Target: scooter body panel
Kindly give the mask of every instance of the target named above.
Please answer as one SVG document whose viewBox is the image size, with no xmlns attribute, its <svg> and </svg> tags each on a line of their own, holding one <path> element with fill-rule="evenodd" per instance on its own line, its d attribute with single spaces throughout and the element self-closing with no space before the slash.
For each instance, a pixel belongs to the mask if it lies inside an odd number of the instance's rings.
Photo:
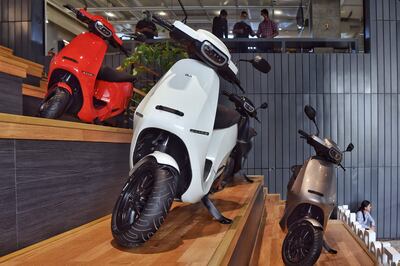
<svg viewBox="0 0 400 266">
<path fill-rule="evenodd" d="M 237 135 L 234 131 L 235 126 L 225 129 L 213 131 L 214 122 L 216 113 L 219 90 L 219 77 L 213 69 L 195 59 L 184 59 L 177 62 L 158 82 L 149 92 L 139 105 L 136 111 L 134 119 L 134 131 L 130 154 L 130 167 L 133 168 L 133 159 L 137 138 L 142 131 L 149 128 L 155 128 L 171 132 L 182 140 L 188 151 L 192 175 L 191 183 L 186 191 L 182 196 L 182 202 L 198 202 L 208 191 L 216 176 L 208 177 L 203 181 L 206 157 L 213 159 L 212 173 L 217 168 L 235 144 Z M 221 150 L 211 149 L 211 144 L 222 149 Z"/>
<path fill-rule="evenodd" d="M 103 102 L 107 105 L 96 109 L 98 121 L 103 121 L 110 117 L 112 117 L 122 113 L 127 109 L 133 91 L 133 87 L 132 83 L 128 82 L 109 82 L 100 80 L 96 80 L 95 87 L 95 92 L 94 97 Z"/>
<path fill-rule="evenodd" d="M 331 213 L 336 203 L 336 179 L 334 173 L 334 165 L 321 159 L 311 158 L 305 162 L 297 176 L 292 186 L 288 192 L 287 199 L 287 203 L 284 214 L 280 223 L 282 229 L 285 230 L 289 226 L 291 215 L 294 213 L 301 213 L 298 208 L 306 206 L 311 206 L 311 210 L 313 208 L 319 209 L 323 212 L 315 211 L 318 213 L 322 213 L 323 217 L 323 228 L 325 229 Z"/>
</svg>

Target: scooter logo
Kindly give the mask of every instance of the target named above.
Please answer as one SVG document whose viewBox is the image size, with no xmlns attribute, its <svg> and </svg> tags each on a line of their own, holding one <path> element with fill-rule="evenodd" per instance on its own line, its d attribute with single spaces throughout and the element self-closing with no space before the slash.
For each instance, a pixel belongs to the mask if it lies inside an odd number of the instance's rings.
<svg viewBox="0 0 400 266">
<path fill-rule="evenodd" d="M 90 77 L 94 76 L 94 74 L 89 72 L 83 71 L 82 72 L 82 73 L 88 76 L 92 76 Z"/>
</svg>

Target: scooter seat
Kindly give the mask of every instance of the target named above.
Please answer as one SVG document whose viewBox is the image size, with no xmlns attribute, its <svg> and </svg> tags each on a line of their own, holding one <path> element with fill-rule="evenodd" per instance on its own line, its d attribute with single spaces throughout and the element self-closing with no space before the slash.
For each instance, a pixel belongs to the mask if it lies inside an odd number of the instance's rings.
<svg viewBox="0 0 400 266">
<path fill-rule="evenodd" d="M 111 82 L 133 82 L 137 79 L 135 77 L 125 72 L 118 71 L 113 69 L 113 68 L 107 66 L 103 66 L 100 70 L 97 76 L 97 79 L 100 80 Z"/>
<path fill-rule="evenodd" d="M 235 110 L 220 104 L 218 104 L 215 121 L 214 125 L 214 129 L 222 129 L 230 127 L 237 123 L 239 123 L 241 115 Z"/>
</svg>

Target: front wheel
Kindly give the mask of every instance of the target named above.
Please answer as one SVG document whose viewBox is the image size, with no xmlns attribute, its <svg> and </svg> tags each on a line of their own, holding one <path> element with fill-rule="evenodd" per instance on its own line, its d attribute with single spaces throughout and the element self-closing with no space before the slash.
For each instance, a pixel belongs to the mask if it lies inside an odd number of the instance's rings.
<svg viewBox="0 0 400 266">
<path fill-rule="evenodd" d="M 302 222 L 297 222 L 290 226 L 288 233 L 285 238 L 282 247 L 282 256 L 283 262 L 287 265 L 291 266 L 298 265 L 310 266 L 315 264 L 319 257 L 321 252 L 323 241 L 323 231 L 320 229 L 314 227 L 310 222 L 306 221 L 300 221 Z"/>
<path fill-rule="evenodd" d="M 39 116 L 45 118 L 58 118 L 62 115 L 63 115 L 66 110 L 71 96 L 69 92 L 66 90 L 58 87 L 54 89 L 54 93 L 47 99 L 41 104 L 39 111 Z"/>
<path fill-rule="evenodd" d="M 117 243 L 124 247 L 132 247 L 137 246 L 147 241 L 160 227 L 167 215 L 174 199 L 177 188 L 177 180 L 178 172 L 172 167 L 158 164 L 156 160 L 151 157 L 146 157 L 143 161 L 139 162 L 136 170 L 132 173 L 124 187 L 117 201 L 113 211 L 111 222 L 111 227 L 113 236 Z"/>
</svg>

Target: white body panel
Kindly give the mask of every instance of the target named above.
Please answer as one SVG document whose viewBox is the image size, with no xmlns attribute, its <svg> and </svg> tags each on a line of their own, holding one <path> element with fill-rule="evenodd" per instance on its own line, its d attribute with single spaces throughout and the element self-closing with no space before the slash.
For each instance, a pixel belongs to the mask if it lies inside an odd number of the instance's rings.
<svg viewBox="0 0 400 266">
<path fill-rule="evenodd" d="M 182 196 L 182 200 L 186 202 L 198 202 L 209 191 L 219 166 L 229 155 L 236 143 L 237 135 L 237 125 L 221 130 L 213 130 L 219 92 L 219 78 L 213 69 L 196 60 L 190 59 L 184 59 L 177 62 L 160 80 L 151 90 L 142 101 L 136 111 L 144 117 L 134 116 L 134 131 L 130 155 L 131 170 L 133 168 L 132 160 L 137 138 L 145 128 L 158 128 L 172 133 L 180 138 L 186 146 L 189 154 L 192 176 L 192 180 L 190 186 Z M 210 159 L 213 163 L 212 170 L 204 183 L 203 179 L 204 167 L 206 158 Z M 157 104 L 178 110 L 185 115 L 182 116 L 156 109 Z M 207 134 L 191 133 L 191 129 L 209 133 Z"/>
</svg>

